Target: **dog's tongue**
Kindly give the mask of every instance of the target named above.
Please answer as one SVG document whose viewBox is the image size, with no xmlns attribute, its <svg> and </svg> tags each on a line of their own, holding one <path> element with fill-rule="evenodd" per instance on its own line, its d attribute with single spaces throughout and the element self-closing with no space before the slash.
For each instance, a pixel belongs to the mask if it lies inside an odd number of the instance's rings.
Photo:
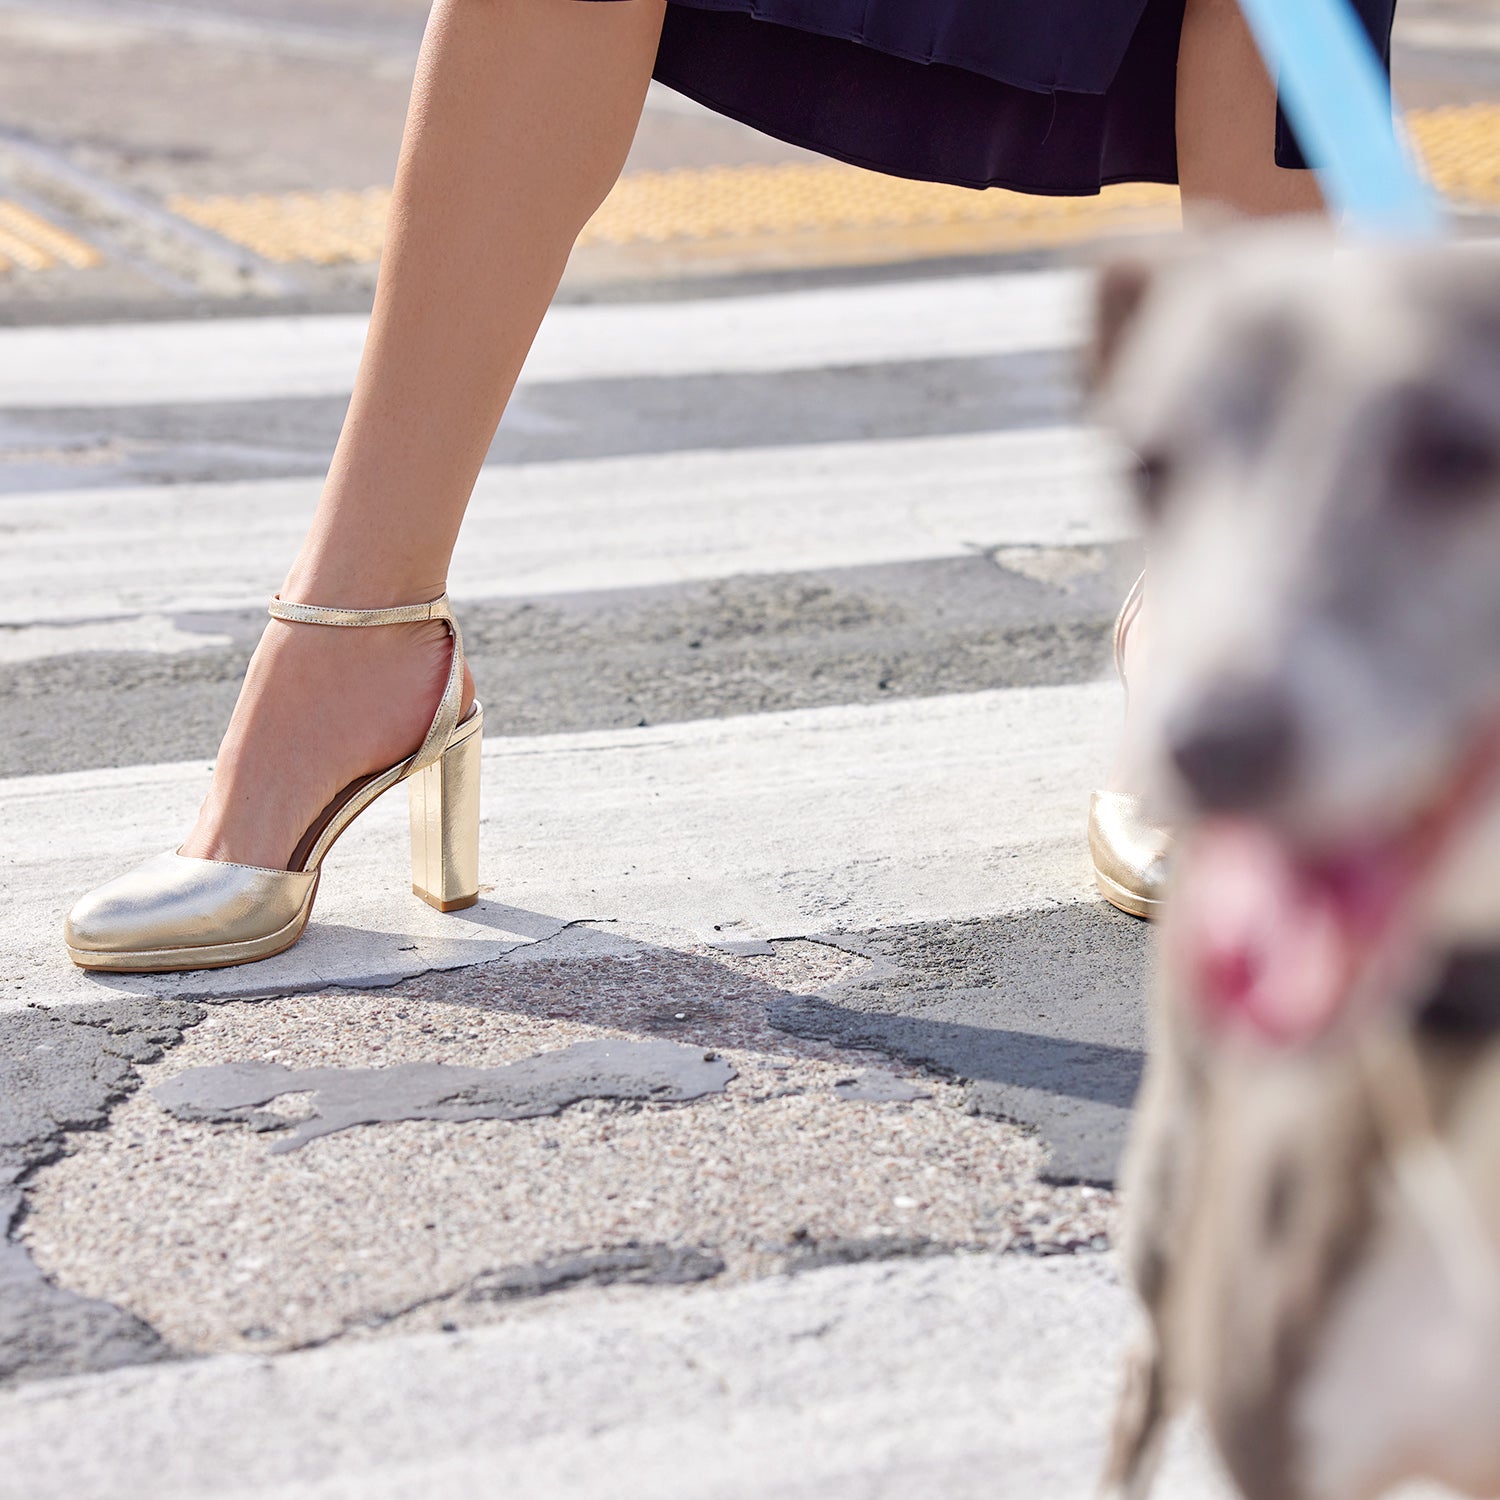
<svg viewBox="0 0 1500 1500">
<path fill-rule="evenodd" d="M 1396 848 L 1369 848 L 1317 863 L 1301 861 L 1265 827 L 1247 821 L 1224 819 L 1206 823 L 1183 849 L 1175 876 L 1169 940 L 1211 1025 L 1249 1032 L 1281 1045 L 1307 1041 L 1325 1032 L 1344 1011 L 1411 885 L 1410 862 Z"/>
</svg>

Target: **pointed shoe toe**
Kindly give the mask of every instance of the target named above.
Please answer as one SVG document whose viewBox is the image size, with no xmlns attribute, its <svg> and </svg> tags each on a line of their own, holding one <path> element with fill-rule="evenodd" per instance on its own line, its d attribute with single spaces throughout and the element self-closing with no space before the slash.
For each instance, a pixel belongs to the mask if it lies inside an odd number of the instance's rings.
<svg viewBox="0 0 1500 1500">
<path fill-rule="evenodd" d="M 89 892 L 76 903 L 65 922 L 64 938 L 70 958 L 81 968 L 114 972 L 158 972 L 219 967 L 272 956 L 295 943 L 309 917 L 317 885 L 317 872 L 264 869 L 188 857 L 168 851 Z"/>
</svg>

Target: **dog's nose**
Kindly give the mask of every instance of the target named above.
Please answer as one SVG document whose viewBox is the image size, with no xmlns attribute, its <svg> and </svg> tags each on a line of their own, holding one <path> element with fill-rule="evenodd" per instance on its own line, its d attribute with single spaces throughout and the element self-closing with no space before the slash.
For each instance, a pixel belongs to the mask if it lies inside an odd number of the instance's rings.
<svg viewBox="0 0 1500 1500">
<path fill-rule="evenodd" d="M 1194 707 L 1169 728 L 1169 751 L 1175 768 L 1203 811 L 1249 811 L 1263 804 L 1282 784 L 1290 768 L 1294 749 L 1295 729 L 1292 712 L 1284 694 L 1268 683 L 1248 681 L 1221 684 L 1199 699 Z"/>
</svg>

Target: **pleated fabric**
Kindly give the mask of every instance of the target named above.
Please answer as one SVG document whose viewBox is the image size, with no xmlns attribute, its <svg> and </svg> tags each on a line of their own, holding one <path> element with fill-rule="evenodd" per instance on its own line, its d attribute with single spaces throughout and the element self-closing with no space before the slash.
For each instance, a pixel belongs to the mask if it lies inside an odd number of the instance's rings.
<svg viewBox="0 0 1500 1500">
<path fill-rule="evenodd" d="M 890 174 L 977 188 L 994 186 L 1050 195 L 1088 195 L 1113 182 L 1176 182 L 1175 90 L 1177 54 L 1185 0 L 670 0 L 655 71 L 658 81 L 726 116 L 825 155 Z M 1396 0 L 1353 0 L 1386 63 Z M 1266 147 L 1284 167 L 1305 165 L 1283 119 Z"/>
</svg>

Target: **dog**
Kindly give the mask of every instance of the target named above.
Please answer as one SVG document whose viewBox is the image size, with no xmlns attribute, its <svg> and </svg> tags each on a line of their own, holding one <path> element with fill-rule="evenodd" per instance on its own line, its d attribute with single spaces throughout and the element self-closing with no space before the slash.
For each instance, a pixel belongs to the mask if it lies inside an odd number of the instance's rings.
<svg viewBox="0 0 1500 1500">
<path fill-rule="evenodd" d="M 1233 1480 L 1248 1500 L 1366 1500 L 1418 1476 L 1479 1497 L 1500 1494 L 1500 253 L 1487 247 L 1335 244 L 1327 233 L 1298 225 L 1119 260 L 1102 274 L 1094 366 L 1103 412 L 1138 461 L 1137 487 L 1148 540 L 1149 667 L 1133 698 L 1126 743 L 1159 814 L 1180 830 L 1153 994 L 1152 1046 L 1123 1172 L 1123 1254 L 1149 1326 L 1129 1365 L 1104 1489 L 1125 1500 L 1147 1496 L 1171 1415 L 1196 1403 Z"/>
</svg>

